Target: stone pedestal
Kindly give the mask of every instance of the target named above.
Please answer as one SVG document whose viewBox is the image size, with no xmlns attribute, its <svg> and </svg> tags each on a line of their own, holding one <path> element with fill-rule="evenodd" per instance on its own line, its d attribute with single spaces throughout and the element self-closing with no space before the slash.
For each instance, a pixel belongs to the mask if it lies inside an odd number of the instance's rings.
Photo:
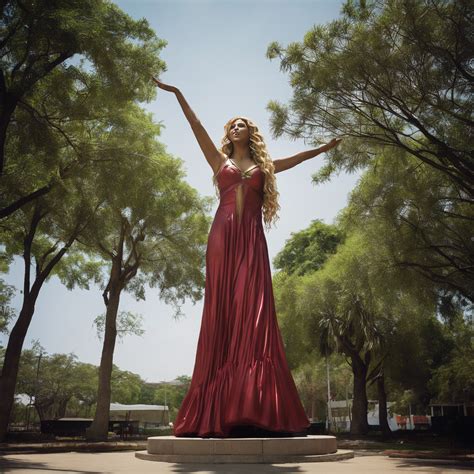
<svg viewBox="0 0 474 474">
<path fill-rule="evenodd" d="M 338 450 L 335 436 L 323 436 L 309 435 L 305 437 L 268 438 L 191 438 L 168 436 L 148 438 L 147 451 L 140 451 L 135 453 L 136 457 L 141 459 L 155 461 L 179 463 L 271 463 L 335 461 L 354 457 L 353 451 Z"/>
</svg>

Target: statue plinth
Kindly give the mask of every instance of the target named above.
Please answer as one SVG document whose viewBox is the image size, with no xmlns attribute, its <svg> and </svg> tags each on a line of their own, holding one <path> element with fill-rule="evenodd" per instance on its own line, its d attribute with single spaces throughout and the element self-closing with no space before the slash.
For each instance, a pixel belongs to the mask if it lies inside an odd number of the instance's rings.
<svg viewBox="0 0 474 474">
<path fill-rule="evenodd" d="M 153 461 L 179 463 L 275 463 L 300 462 L 337 461 L 354 457 L 353 451 L 337 450 L 337 441 L 334 436 L 320 435 L 309 435 L 304 437 L 266 438 L 193 438 L 166 436 L 148 437 L 147 450 L 134 453 L 137 458 Z"/>
</svg>

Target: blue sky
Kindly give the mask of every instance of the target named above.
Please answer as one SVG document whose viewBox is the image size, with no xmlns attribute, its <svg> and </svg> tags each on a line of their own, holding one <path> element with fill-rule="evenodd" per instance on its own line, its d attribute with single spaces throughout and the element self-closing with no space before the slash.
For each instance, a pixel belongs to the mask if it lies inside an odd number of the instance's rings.
<svg viewBox="0 0 474 474">
<path fill-rule="evenodd" d="M 267 105 L 270 100 L 289 101 L 292 93 L 287 74 L 280 71 L 278 60 L 269 61 L 265 55 L 268 46 L 273 40 L 284 44 L 302 40 L 305 33 L 315 24 L 325 23 L 339 16 L 342 1 L 334 0 L 121 0 L 114 3 L 134 18 L 146 18 L 159 37 L 169 41 L 161 56 L 167 64 L 167 71 L 160 76 L 162 81 L 178 86 L 216 144 L 220 144 L 226 121 L 236 115 L 248 116 L 258 125 L 265 138 L 270 155 L 275 160 L 310 148 L 302 140 L 292 141 L 284 137 L 273 140 L 270 133 Z M 177 375 L 192 374 L 204 300 L 183 306 L 184 317 L 177 321 L 172 318 L 173 309 L 160 302 L 156 290 L 150 289 L 145 302 L 137 302 L 126 293 L 121 300 L 121 310 L 132 311 L 143 315 L 145 333 L 142 337 L 129 336 L 116 345 L 114 363 L 123 370 L 129 370 L 152 382 L 174 379 Z M 68 291 L 54 277 L 45 286 L 36 305 L 36 311 L 25 341 L 25 348 L 29 348 L 33 339 L 38 339 L 48 353 L 75 353 L 80 361 L 99 365 L 102 344 L 91 324 L 96 316 L 104 312 L 100 288 Z M 346 204 L 348 195 L 358 179 L 357 175 L 340 175 L 327 184 L 315 186 L 311 181 L 311 175 L 321 167 L 321 155 L 277 176 L 281 210 L 276 227 L 266 233 L 271 260 L 277 254 L 291 234 L 308 226 L 312 220 L 318 218 L 329 224 Z M 174 95 L 159 89 L 156 100 L 144 106 L 165 126 L 160 141 L 166 144 L 168 152 L 184 160 L 188 182 L 203 195 L 214 196 L 212 172 L 201 151 Z M 17 260 L 8 277 L 8 282 L 20 289 L 23 271 L 22 262 Z M 0 344 L 7 345 L 6 336 L 0 336 Z M 21 297 L 19 293 L 14 304 L 19 307 Z"/>
</svg>

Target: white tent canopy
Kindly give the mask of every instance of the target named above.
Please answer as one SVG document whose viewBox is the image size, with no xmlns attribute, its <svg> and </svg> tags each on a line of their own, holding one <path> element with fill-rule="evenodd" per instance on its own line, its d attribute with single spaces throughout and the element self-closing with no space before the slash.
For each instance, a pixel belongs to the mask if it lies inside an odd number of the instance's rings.
<svg viewBox="0 0 474 474">
<path fill-rule="evenodd" d="M 168 411 L 168 405 L 159 405 L 137 404 L 133 404 L 129 405 L 117 403 L 110 403 L 110 411 L 151 411 L 149 410 L 158 411 Z"/>
<path fill-rule="evenodd" d="M 145 426 L 150 424 L 155 425 L 167 425 L 169 422 L 169 405 L 137 404 L 130 404 L 110 403 L 110 421 L 130 420 L 134 420 Z"/>
</svg>

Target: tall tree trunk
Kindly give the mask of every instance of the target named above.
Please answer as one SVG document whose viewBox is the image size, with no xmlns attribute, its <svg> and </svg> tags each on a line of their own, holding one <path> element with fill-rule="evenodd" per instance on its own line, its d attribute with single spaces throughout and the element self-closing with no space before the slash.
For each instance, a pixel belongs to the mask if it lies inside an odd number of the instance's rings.
<svg viewBox="0 0 474 474">
<path fill-rule="evenodd" d="M 56 408 L 56 419 L 62 418 L 66 416 L 67 406 L 70 399 L 69 396 L 68 398 L 64 398 L 60 400 Z"/>
<path fill-rule="evenodd" d="M 6 439 L 11 411 L 13 404 L 20 359 L 24 341 L 33 316 L 37 299 L 43 285 L 55 266 L 61 259 L 73 243 L 80 230 L 79 225 L 65 244 L 48 262 L 42 270 L 37 262 L 36 278 L 30 287 L 30 276 L 32 259 L 31 250 L 37 227 L 40 221 L 46 214 L 41 211 L 40 207 L 36 206 L 33 213 L 29 230 L 24 239 L 24 251 L 23 256 L 25 264 L 25 272 L 23 286 L 23 304 L 17 321 L 13 328 L 9 337 L 2 370 L 0 377 L 0 442 L 4 442 Z M 43 261 L 50 251 L 42 256 Z"/>
<path fill-rule="evenodd" d="M 50 419 L 50 417 L 48 415 L 49 405 L 45 405 L 41 404 L 42 405 L 37 405 L 35 404 L 34 406 L 38 416 L 39 420 L 41 421 Z"/>
<path fill-rule="evenodd" d="M 2 110 L 0 116 L 0 176 L 2 176 L 4 171 L 5 161 L 5 148 L 7 136 L 7 129 L 10 123 L 18 101 L 18 99 L 14 96 L 5 92 L 0 94 L 1 100 L 1 104 Z M 0 83 L 4 86 L 3 74 L 4 73 L 0 72 L 1 78 Z"/>
<path fill-rule="evenodd" d="M 93 422 L 90 427 L 86 430 L 86 439 L 90 441 L 107 441 L 109 420 L 111 396 L 111 378 L 113 363 L 113 357 L 117 333 L 116 322 L 120 299 L 121 288 L 119 277 L 120 268 L 115 268 L 121 264 L 115 259 L 112 267 L 110 285 L 110 297 L 107 305 L 105 327 L 104 341 L 99 371 L 99 381 L 96 410 Z"/>
<path fill-rule="evenodd" d="M 377 385 L 379 404 L 379 422 L 380 428 L 384 435 L 391 435 L 392 432 L 388 423 L 387 410 L 387 398 L 384 381 L 384 375 L 382 371 L 380 375 L 377 379 Z"/>
<path fill-rule="evenodd" d="M 354 391 L 353 389 L 354 396 L 352 410 L 352 418 L 350 432 L 352 434 L 366 434 L 368 431 L 368 419 L 367 421 L 368 404 L 366 388 L 367 366 L 360 357 L 351 356 L 354 379 Z"/>
<path fill-rule="evenodd" d="M 11 411 L 13 406 L 15 390 L 21 355 L 23 345 L 34 311 L 36 296 L 30 294 L 25 297 L 24 302 L 17 321 L 13 328 L 9 337 L 4 360 L 2 372 L 0 376 L 0 442 L 5 442 L 10 418 Z"/>
</svg>

